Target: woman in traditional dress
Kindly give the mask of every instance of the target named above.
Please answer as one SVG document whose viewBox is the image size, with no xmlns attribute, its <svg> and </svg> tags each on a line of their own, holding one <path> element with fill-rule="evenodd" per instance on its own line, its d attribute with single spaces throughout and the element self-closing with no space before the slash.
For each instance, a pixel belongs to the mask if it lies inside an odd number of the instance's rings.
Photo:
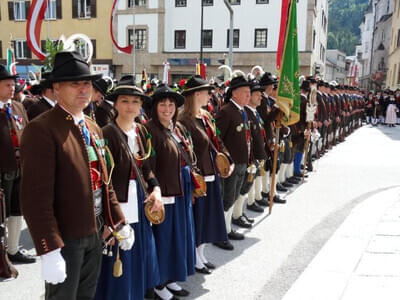
<svg viewBox="0 0 400 300">
<path fill-rule="evenodd" d="M 187 296 L 189 292 L 180 287 L 176 282 L 186 280 L 188 276 L 194 274 L 195 254 L 194 227 L 192 207 L 192 192 L 193 186 L 189 164 L 191 164 L 192 154 L 190 141 L 183 126 L 177 122 L 178 107 L 183 104 L 185 98 L 165 85 L 160 85 L 152 96 L 151 118 L 145 125 L 151 135 L 151 141 L 156 154 L 150 159 L 153 170 L 160 184 L 162 197 L 165 207 L 165 220 L 162 224 L 153 226 L 158 258 L 160 279 L 160 285 L 154 289 L 157 299 L 176 299 L 175 296 Z"/>
<path fill-rule="evenodd" d="M 390 91 L 389 94 L 387 105 L 385 123 L 390 127 L 394 127 L 396 123 L 397 119 L 397 111 L 396 98 L 395 100 L 393 91 Z"/>
<path fill-rule="evenodd" d="M 222 152 L 229 157 L 229 153 L 217 135 L 217 131 L 212 116 L 202 107 L 206 107 L 210 98 L 210 91 L 214 88 L 199 76 L 193 76 L 186 83 L 182 94 L 185 98 L 185 105 L 179 116 L 179 120 L 188 130 L 193 141 L 194 149 L 197 159 L 196 165 L 207 183 L 207 192 L 206 196 L 195 198 L 194 206 L 194 213 L 196 240 L 196 271 L 200 273 L 207 274 L 211 273 L 210 269 L 214 269 L 216 267 L 205 257 L 204 250 L 206 244 L 210 243 L 227 241 L 227 234 L 226 230 L 222 197 L 220 183 L 220 178 L 215 164 L 216 150 Z"/>
<path fill-rule="evenodd" d="M 130 251 L 122 251 L 117 254 L 117 247 L 107 248 L 103 257 L 102 268 L 99 280 L 95 300 L 143 300 L 146 290 L 159 284 L 159 276 L 158 263 L 153 232 L 151 226 L 144 213 L 144 202 L 153 201 L 153 210 L 157 211 L 163 208 L 160 187 L 151 169 L 148 158 L 151 154 L 150 136 L 145 128 L 133 120 L 139 115 L 142 103 L 151 100 L 141 90 L 134 85 L 133 81 L 121 82 L 115 90 L 107 99 L 114 102 L 114 106 L 118 113 L 115 120 L 103 128 L 104 137 L 107 141 L 115 163 L 112 175 L 112 182 L 123 212 L 127 220 L 135 232 L 135 243 Z M 119 255 L 123 266 L 123 273 L 121 277 L 113 277 L 113 268 L 117 255 Z M 134 164 L 142 175 L 147 186 L 141 186 Z M 144 190 L 150 194 L 146 200 Z"/>
</svg>

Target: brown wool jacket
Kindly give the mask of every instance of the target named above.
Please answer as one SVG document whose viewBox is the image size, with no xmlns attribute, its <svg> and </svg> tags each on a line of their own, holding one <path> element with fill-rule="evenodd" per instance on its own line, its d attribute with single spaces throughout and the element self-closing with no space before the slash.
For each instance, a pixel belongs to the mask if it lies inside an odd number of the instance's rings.
<svg viewBox="0 0 400 300">
<path fill-rule="evenodd" d="M 212 161 L 211 156 L 214 152 L 211 148 L 210 144 L 210 140 L 207 135 L 206 130 L 201 119 L 197 118 L 191 118 L 188 116 L 181 115 L 180 122 L 183 124 L 190 134 L 194 145 L 194 151 L 197 159 L 196 164 L 202 176 L 215 175 L 216 169 Z M 218 137 L 219 151 L 230 157 L 229 152 L 225 147 L 222 141 Z M 207 114 L 207 116 L 211 124 L 211 115 Z"/>
<path fill-rule="evenodd" d="M 180 174 L 182 158 L 175 144 L 167 135 L 162 127 L 152 120 L 150 120 L 145 125 L 152 137 L 152 146 L 155 151 L 155 155 L 150 158 L 150 163 L 153 171 L 160 185 L 161 192 L 163 197 L 178 196 L 182 196 L 183 191 L 182 190 L 181 178 Z M 176 125 L 182 134 L 185 135 L 186 130 L 178 121 Z"/>
<path fill-rule="evenodd" d="M 108 123 L 102 130 L 106 141 L 114 159 L 115 165 L 112 175 L 112 182 L 119 202 L 128 202 L 128 193 L 129 183 L 132 167 L 130 151 L 126 149 L 125 144 L 121 141 L 120 136 L 115 127 Z M 159 185 L 151 169 L 148 158 L 147 160 L 142 161 L 141 171 L 147 184 L 147 189 L 150 193 L 155 186 Z M 143 126 L 137 123 L 141 140 L 143 147 L 146 147 L 146 134 Z M 123 134 L 127 142 L 128 137 L 123 133 Z M 140 156 L 143 157 L 144 153 L 140 152 Z M 147 152 L 147 148 L 143 150 Z"/>
<path fill-rule="evenodd" d="M 253 141 L 252 145 L 253 147 L 252 148 L 254 159 L 260 160 L 264 160 L 268 157 L 267 156 L 265 149 L 265 139 L 262 135 L 261 130 L 261 126 L 256 116 L 250 108 L 246 107 L 245 108 L 250 122 L 250 126 L 252 137 L 252 141 Z"/>
<path fill-rule="evenodd" d="M 15 150 L 12 142 L 10 134 L 10 130 L 7 116 L 5 112 L 0 112 L 0 172 L 9 172 L 17 170 L 17 162 L 15 154 Z M 28 120 L 25 109 L 21 103 L 13 100 L 11 105 L 13 114 L 13 116 L 17 116 L 22 118 L 21 128 L 18 127 L 14 118 L 12 120 L 13 126 L 20 141 L 23 130 L 27 124 Z"/>
<path fill-rule="evenodd" d="M 240 126 L 244 123 L 243 122 L 242 114 L 238 108 L 230 101 L 229 103 L 225 104 L 217 114 L 216 117 L 216 124 L 219 129 L 221 133 L 220 137 L 228 150 L 232 159 L 235 164 L 248 164 L 249 159 L 248 154 L 248 150 L 245 133 L 245 128 Z"/>
<path fill-rule="evenodd" d="M 64 246 L 64 240 L 75 239 L 89 236 L 97 232 L 87 150 L 79 128 L 74 123 L 72 116 L 57 105 L 53 109 L 37 117 L 27 125 L 22 136 L 21 147 L 22 177 L 20 195 L 21 209 L 27 223 L 38 254 L 41 255 L 53 250 Z M 125 220 L 120 208 L 112 184 L 107 187 L 103 183 L 103 217 L 106 225 L 117 224 Z M 102 133 L 99 128 L 89 117 L 85 118 L 89 130 L 96 142 L 102 142 Z M 97 156 L 105 162 L 100 153 L 103 149 L 96 147 L 97 151 Z M 102 174 L 108 175 L 107 170 L 102 170 Z"/>
</svg>

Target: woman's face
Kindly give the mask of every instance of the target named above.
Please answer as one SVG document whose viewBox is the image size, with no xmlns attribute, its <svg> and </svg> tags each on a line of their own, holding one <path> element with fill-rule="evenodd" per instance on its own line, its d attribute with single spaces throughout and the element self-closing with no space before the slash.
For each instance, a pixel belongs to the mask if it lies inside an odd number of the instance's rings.
<svg viewBox="0 0 400 300">
<path fill-rule="evenodd" d="M 138 96 L 126 95 L 119 95 L 117 99 L 114 106 L 115 108 L 118 112 L 118 116 L 120 116 L 124 118 L 134 118 L 138 116 L 139 116 L 142 103 L 142 99 Z"/>
<path fill-rule="evenodd" d="M 174 100 L 167 98 L 165 98 L 160 101 L 157 105 L 157 114 L 158 118 L 161 123 L 169 123 L 172 119 L 175 113 L 176 109 L 176 105 Z"/>
<path fill-rule="evenodd" d="M 206 106 L 208 103 L 211 95 L 210 94 L 208 90 L 201 90 L 196 92 L 196 101 L 198 101 L 201 107 Z"/>
</svg>

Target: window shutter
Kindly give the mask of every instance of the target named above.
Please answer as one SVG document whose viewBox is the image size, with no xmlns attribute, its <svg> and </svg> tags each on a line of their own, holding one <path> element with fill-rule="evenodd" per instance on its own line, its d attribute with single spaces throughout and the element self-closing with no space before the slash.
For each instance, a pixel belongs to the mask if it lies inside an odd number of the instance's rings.
<svg viewBox="0 0 400 300">
<path fill-rule="evenodd" d="M 94 39 L 92 40 L 91 41 L 93 45 L 93 54 L 92 58 L 96 58 L 96 40 Z"/>
<path fill-rule="evenodd" d="M 2 41 L 0 41 L 0 58 L 3 58 L 2 49 Z"/>
<path fill-rule="evenodd" d="M 25 12 L 26 20 L 28 17 L 30 5 L 30 1 L 26 1 L 25 4 Z"/>
<path fill-rule="evenodd" d="M 32 53 L 28 45 L 27 41 L 24 41 L 24 46 L 26 51 L 25 54 L 26 52 L 26 57 L 29 59 L 33 58 L 32 57 Z"/>
<path fill-rule="evenodd" d="M 78 18 L 78 5 L 77 1 L 79 0 L 72 0 L 72 18 Z"/>
<path fill-rule="evenodd" d="M 61 0 L 56 0 L 56 18 L 58 19 L 62 19 L 62 5 Z"/>
<path fill-rule="evenodd" d="M 43 53 L 46 53 L 46 40 L 41 40 L 41 49 Z"/>
<path fill-rule="evenodd" d="M 12 45 L 14 52 L 14 57 L 17 58 L 17 52 L 16 45 L 16 41 L 14 41 L 16 40 L 12 41 Z"/>
<path fill-rule="evenodd" d="M 8 10 L 9 16 L 9 20 L 14 20 L 14 3 L 11 1 L 9 1 L 8 4 Z"/>
<path fill-rule="evenodd" d="M 91 9 L 91 18 L 96 18 L 97 16 L 97 9 L 96 0 L 92 0 L 90 1 Z"/>
</svg>

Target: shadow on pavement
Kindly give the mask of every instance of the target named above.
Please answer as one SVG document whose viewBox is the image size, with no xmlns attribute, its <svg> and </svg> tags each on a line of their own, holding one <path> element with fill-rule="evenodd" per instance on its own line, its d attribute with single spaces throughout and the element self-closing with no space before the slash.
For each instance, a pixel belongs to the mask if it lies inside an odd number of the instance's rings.
<svg viewBox="0 0 400 300">
<path fill-rule="evenodd" d="M 388 137 L 393 140 L 400 140 L 400 126 L 398 125 L 394 127 L 389 127 L 385 125 L 380 125 L 373 127 L 380 131 Z"/>
</svg>

